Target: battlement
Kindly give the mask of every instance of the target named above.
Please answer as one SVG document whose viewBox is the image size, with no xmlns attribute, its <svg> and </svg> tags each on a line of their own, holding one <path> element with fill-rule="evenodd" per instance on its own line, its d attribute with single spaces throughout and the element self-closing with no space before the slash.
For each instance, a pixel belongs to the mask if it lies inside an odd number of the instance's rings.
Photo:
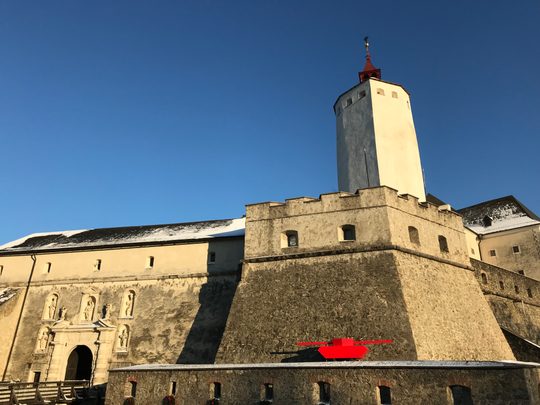
<svg viewBox="0 0 540 405">
<path fill-rule="evenodd" d="M 288 199 L 283 202 L 268 202 L 247 205 L 245 251 L 245 258 L 250 258 L 335 250 L 365 249 L 375 246 L 383 246 L 394 245 L 462 263 L 468 263 L 468 258 L 463 225 L 460 215 L 453 212 L 447 207 L 440 208 L 410 195 L 400 195 L 395 189 L 383 186 L 359 190 L 355 193 L 341 192 L 322 194 L 318 198 L 300 197 Z"/>
<path fill-rule="evenodd" d="M 398 190 L 385 186 L 357 190 L 356 193 L 340 192 L 320 194 L 319 198 L 305 197 L 299 197 L 287 199 L 283 202 L 265 202 L 246 205 L 246 221 L 252 221 L 274 219 L 289 217 L 359 209 L 377 208 L 383 206 L 392 207 L 411 214 L 423 217 L 434 222 L 440 222 L 462 228 L 461 216 L 446 206 L 439 207 L 428 202 L 420 202 L 417 197 L 407 194 L 398 194 Z"/>
</svg>

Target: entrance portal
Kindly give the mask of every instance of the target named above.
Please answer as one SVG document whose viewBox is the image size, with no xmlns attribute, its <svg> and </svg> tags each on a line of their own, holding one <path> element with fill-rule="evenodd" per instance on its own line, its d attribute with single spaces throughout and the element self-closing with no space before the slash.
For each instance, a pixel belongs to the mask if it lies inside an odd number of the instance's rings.
<svg viewBox="0 0 540 405">
<path fill-rule="evenodd" d="M 86 346 L 81 346 L 76 347 L 71 353 L 68 359 L 66 369 L 65 380 L 90 380 L 92 371 L 92 364 L 93 356 L 91 350 Z"/>
</svg>

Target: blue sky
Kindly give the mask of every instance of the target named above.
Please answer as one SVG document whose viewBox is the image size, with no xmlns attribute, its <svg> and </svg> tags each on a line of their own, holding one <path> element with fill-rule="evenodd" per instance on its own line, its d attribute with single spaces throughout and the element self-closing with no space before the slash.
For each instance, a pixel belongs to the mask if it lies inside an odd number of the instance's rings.
<svg viewBox="0 0 540 405">
<path fill-rule="evenodd" d="M 403 84 L 410 93 L 428 191 L 458 208 L 511 193 L 539 214 L 540 86 L 540 2 L 531 0 L 510 3 L 493 0 L 438 2 L 428 1 L 174 1 L 10 1 L 0 0 L 0 244 L 32 232 L 178 222 L 242 216 L 245 204 L 336 191 L 335 124 L 332 106 L 337 96 L 355 84 L 364 60 L 362 38 L 369 34 L 374 64 L 382 69 L 384 80 Z"/>
</svg>

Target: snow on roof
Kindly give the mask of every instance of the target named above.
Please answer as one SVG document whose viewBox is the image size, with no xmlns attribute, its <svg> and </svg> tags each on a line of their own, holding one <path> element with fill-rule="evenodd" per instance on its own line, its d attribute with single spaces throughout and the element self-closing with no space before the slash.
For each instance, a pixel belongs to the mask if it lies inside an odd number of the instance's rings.
<svg viewBox="0 0 540 405">
<path fill-rule="evenodd" d="M 0 253 L 19 252 L 45 250 L 56 250 L 112 246 L 193 240 L 200 239 L 217 238 L 243 236 L 245 232 L 245 218 L 171 224 L 94 229 L 88 230 L 66 231 L 32 234 L 0 246 Z"/>
<path fill-rule="evenodd" d="M 1 304 L 7 301 L 16 295 L 17 291 L 13 289 L 9 288 L 3 288 L 5 289 L 0 289 L 0 304 Z"/>
<path fill-rule="evenodd" d="M 318 368 L 438 368 L 436 369 L 491 368 L 497 369 L 506 368 L 539 368 L 540 364 L 531 362 L 526 362 L 510 360 L 478 361 L 441 361 L 418 360 L 414 361 L 350 361 L 328 362 L 308 362 L 286 363 L 259 363 L 237 364 L 145 364 L 113 369 L 109 371 L 145 371 L 198 370 L 222 370 L 245 369 L 295 369 Z"/>
<path fill-rule="evenodd" d="M 476 233 L 482 235 L 519 228 L 527 226 L 540 225 L 540 218 L 512 196 L 508 196 L 497 199 L 488 201 L 469 207 L 457 211 L 462 215 L 465 226 Z"/>
</svg>

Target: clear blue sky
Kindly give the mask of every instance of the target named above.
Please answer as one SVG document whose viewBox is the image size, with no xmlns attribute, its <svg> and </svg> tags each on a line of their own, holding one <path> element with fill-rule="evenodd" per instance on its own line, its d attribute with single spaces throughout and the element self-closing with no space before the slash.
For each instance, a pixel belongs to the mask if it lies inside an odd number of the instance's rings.
<svg viewBox="0 0 540 405">
<path fill-rule="evenodd" d="M 244 204 L 336 191 L 337 183 L 335 156 L 335 119 L 331 108 L 337 96 L 355 84 L 364 60 L 362 38 L 370 35 L 374 64 L 383 69 L 383 79 L 403 84 L 410 92 L 428 190 L 458 208 L 511 193 L 540 214 L 539 160 L 540 156 L 540 3 L 536 1 L 338 1 L 153 1 L 54 1 L 0 1 L 0 244 L 32 232 L 177 222 L 236 217 L 244 214 Z"/>
</svg>

